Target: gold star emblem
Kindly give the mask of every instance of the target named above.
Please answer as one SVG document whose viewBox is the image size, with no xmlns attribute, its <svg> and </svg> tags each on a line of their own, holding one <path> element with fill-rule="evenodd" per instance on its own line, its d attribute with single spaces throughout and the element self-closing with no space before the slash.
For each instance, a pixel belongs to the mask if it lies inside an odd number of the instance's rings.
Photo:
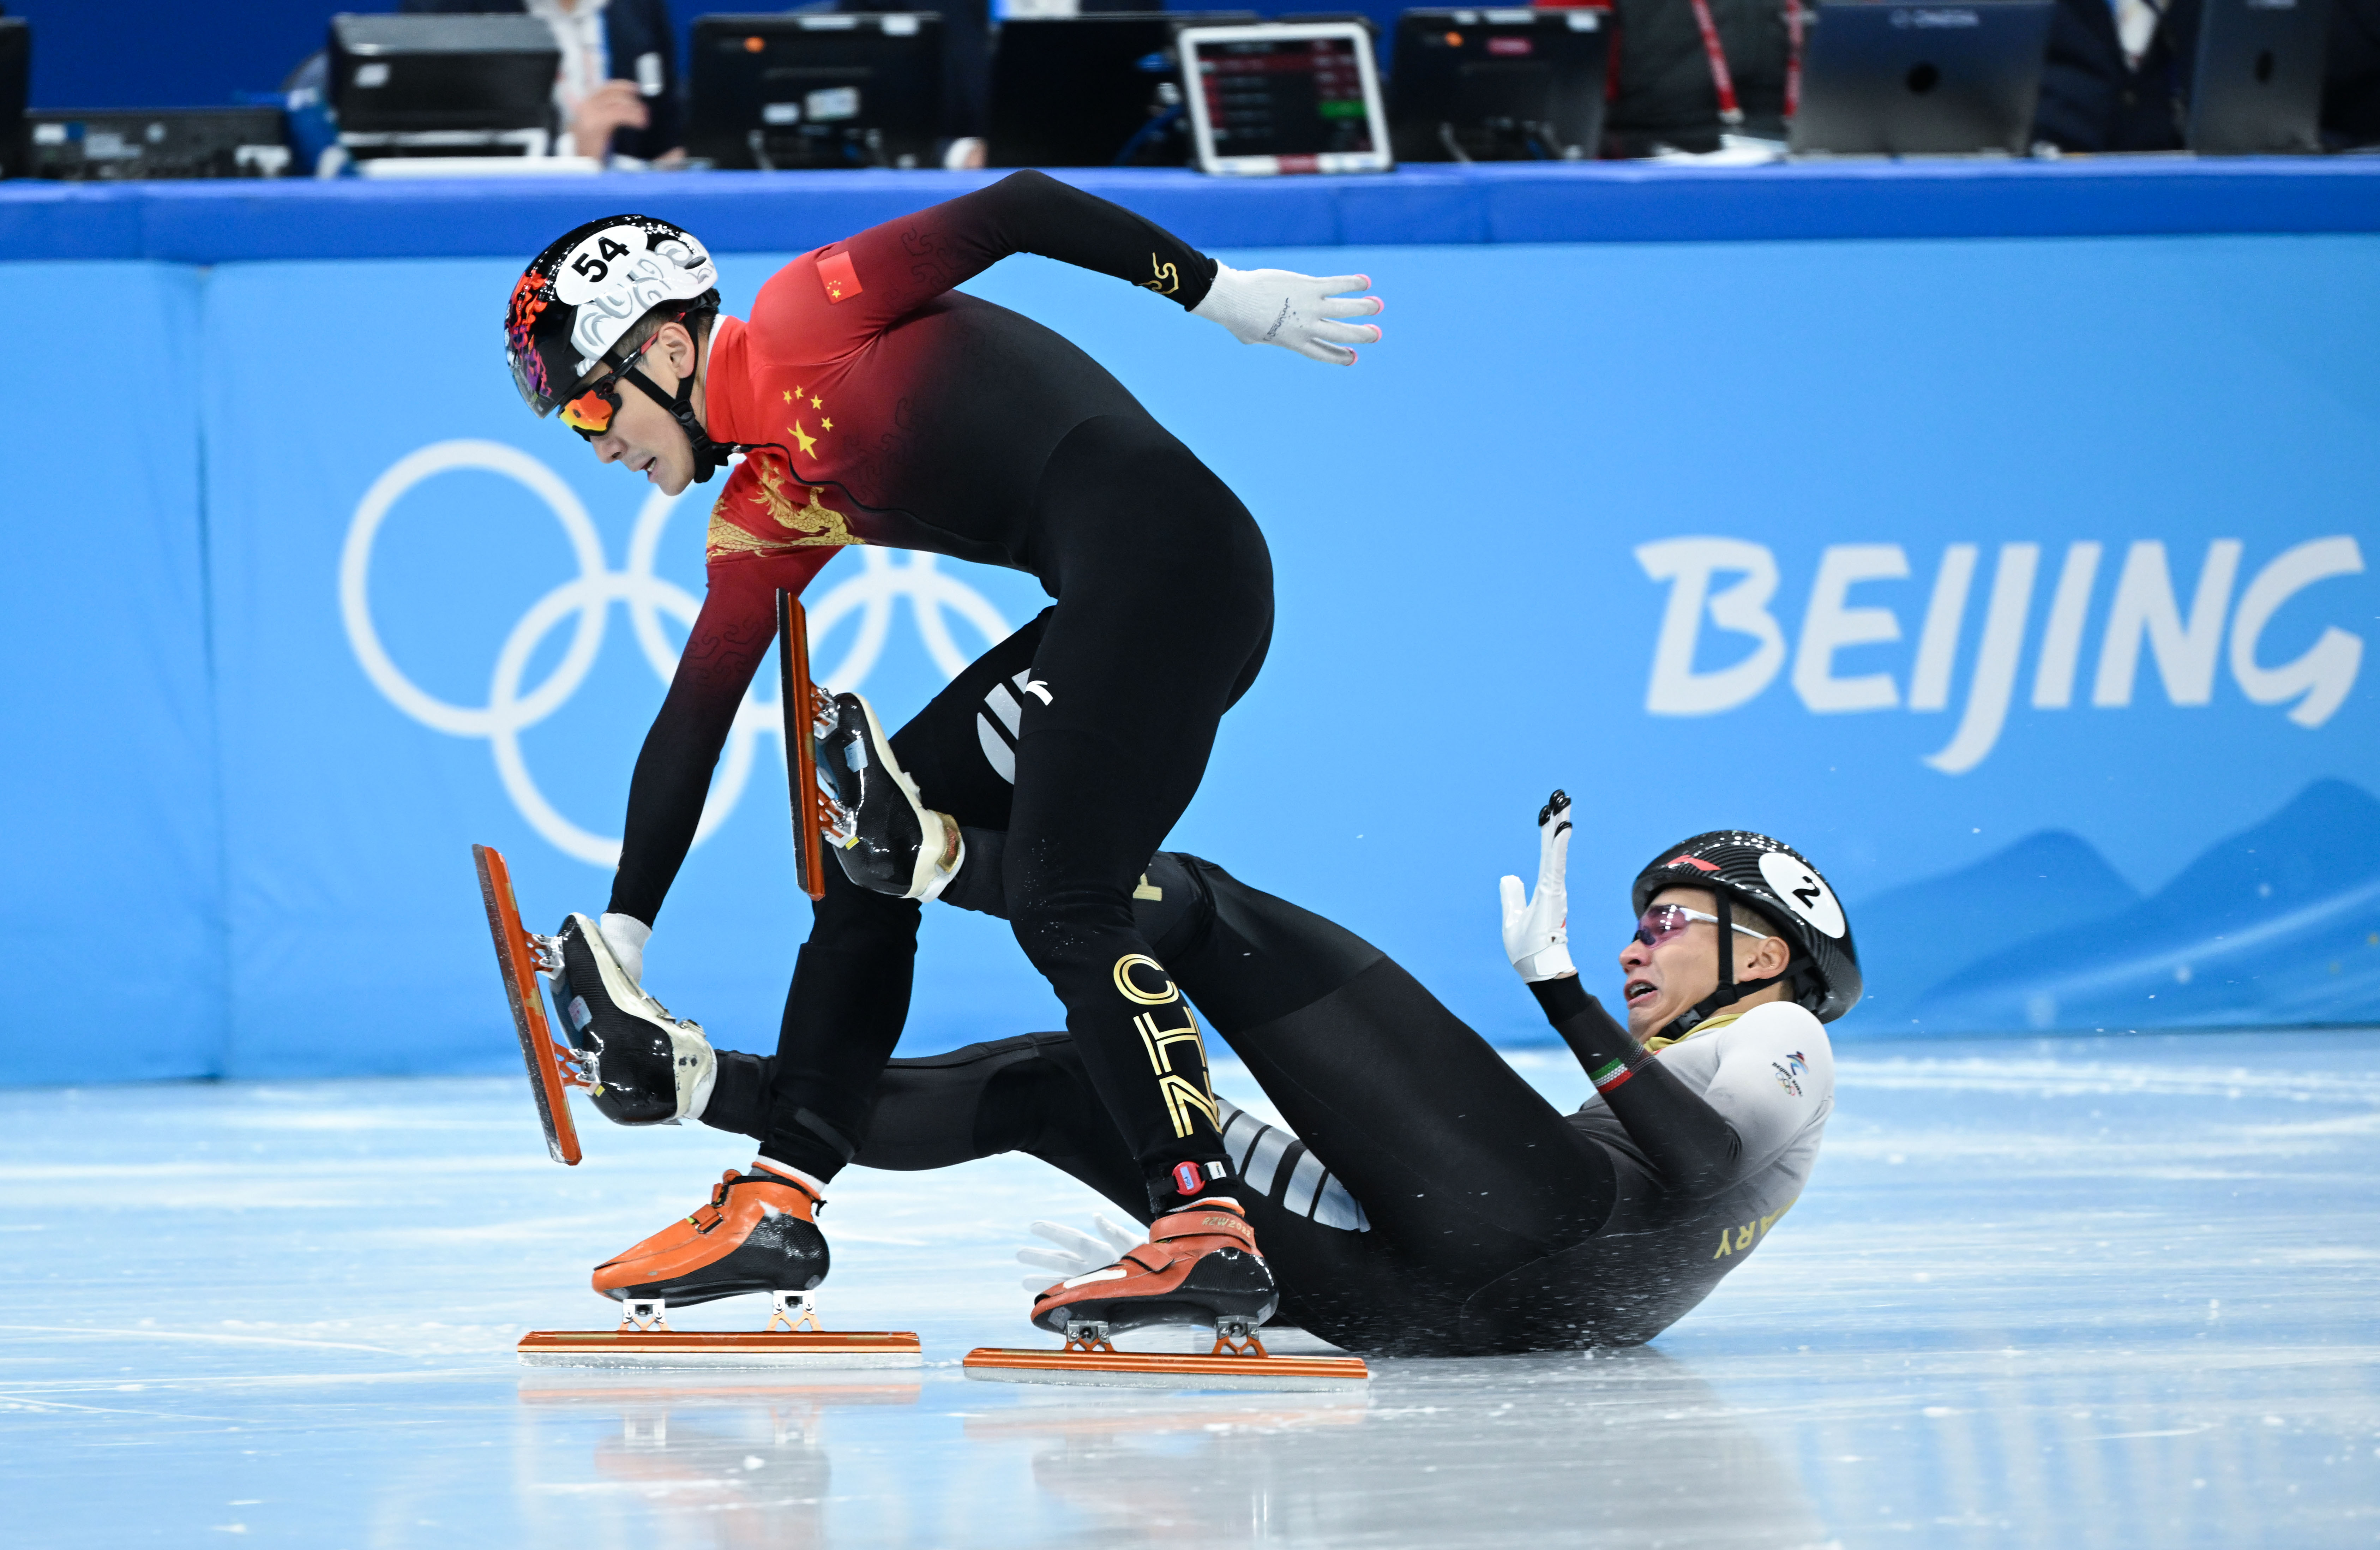
<svg viewBox="0 0 2380 1550">
<path fill-rule="evenodd" d="M 808 401 L 810 406 L 814 409 L 821 406 L 821 402 L 817 396 L 811 396 Z"/>
<path fill-rule="evenodd" d="M 784 392 L 783 395 L 784 402 L 790 404 L 793 398 L 792 392 Z"/>
<path fill-rule="evenodd" d="M 833 429 L 833 425 L 831 418 L 822 419 L 822 430 L 831 432 Z"/>
<path fill-rule="evenodd" d="M 806 457 L 812 454 L 816 439 L 804 431 L 798 420 L 791 429 L 792 433 L 795 438 L 801 453 Z"/>
</svg>

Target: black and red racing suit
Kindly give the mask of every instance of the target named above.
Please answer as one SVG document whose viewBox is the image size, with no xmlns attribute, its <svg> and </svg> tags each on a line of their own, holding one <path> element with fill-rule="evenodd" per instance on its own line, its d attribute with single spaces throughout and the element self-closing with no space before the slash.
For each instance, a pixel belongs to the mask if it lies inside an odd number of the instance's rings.
<svg viewBox="0 0 2380 1550">
<path fill-rule="evenodd" d="M 707 532 L 708 593 L 634 776 L 612 910 L 651 923 L 692 841 L 715 764 L 747 685 L 773 641 L 775 590 L 799 591 L 841 546 L 871 542 L 1029 571 L 1057 602 L 1043 619 L 1014 732 L 1014 789 L 970 797 L 926 789 L 927 804 L 1007 830 L 1003 908 L 1026 953 L 1056 989 L 1098 1090 L 1133 1145 L 1156 1200 L 1185 1160 L 1211 1178 L 1225 1156 L 1195 1021 L 1134 921 L 1130 895 L 1143 866 L 1197 788 L 1220 716 L 1254 681 L 1273 622 L 1269 557 L 1253 519 L 1235 496 L 1090 357 L 1048 327 L 953 288 L 1011 253 L 1032 252 L 1105 272 L 1195 308 L 1217 273 L 1214 261 L 1134 213 L 1029 171 L 800 257 L 763 285 L 748 320 L 719 319 L 704 367 L 705 422 L 715 440 L 760 446 L 727 479 Z M 907 1011 L 919 906 L 856 889 L 832 868 L 784 1008 L 766 1156 L 828 1179 L 846 1162 Z"/>
</svg>

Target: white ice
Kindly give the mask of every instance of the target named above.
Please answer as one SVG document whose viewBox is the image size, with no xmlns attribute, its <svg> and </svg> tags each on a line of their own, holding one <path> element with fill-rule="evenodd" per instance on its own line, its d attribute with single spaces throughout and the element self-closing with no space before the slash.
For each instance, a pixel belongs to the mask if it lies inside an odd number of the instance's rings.
<svg viewBox="0 0 2380 1550">
<path fill-rule="evenodd" d="M 613 1309 L 585 1289 L 591 1264 L 691 1208 L 748 1147 L 700 1127 L 627 1133 L 580 1110 L 590 1157 L 575 1170 L 547 1162 L 517 1078 L 0 1091 L 0 1238 L 13 1289 L 0 1322 L 0 1544 L 31 1547 L 235 1543 L 314 1546 L 2334 1546 L 2380 1540 L 2380 1034 L 2362 1032 L 1846 1046 L 1836 1119 L 1803 1203 L 1702 1308 L 1645 1350 L 1455 1361 L 1376 1361 L 1368 1393 L 1167 1395 L 967 1383 L 955 1363 L 975 1344 L 1034 1345 L 1011 1256 L 1035 1217 L 1084 1221 L 1099 1203 L 1041 1165 L 1011 1156 L 938 1175 L 845 1174 L 826 1217 L 837 1262 L 821 1303 L 832 1324 L 917 1329 L 929 1364 L 915 1374 L 628 1376 L 521 1369 L 511 1346 L 526 1327 L 604 1327 Z M 1512 1057 L 1550 1096 L 1574 1104 L 1584 1080 L 1554 1051 Z M 680 1326 L 757 1326 L 763 1298 L 688 1310 Z M 1244 1072 L 1221 1070 L 1226 1095 L 1257 1107 Z"/>
</svg>

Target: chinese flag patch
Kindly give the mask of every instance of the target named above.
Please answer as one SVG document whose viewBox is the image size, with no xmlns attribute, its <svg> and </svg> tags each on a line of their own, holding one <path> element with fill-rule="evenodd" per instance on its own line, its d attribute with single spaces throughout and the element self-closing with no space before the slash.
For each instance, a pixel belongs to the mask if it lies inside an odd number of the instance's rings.
<svg viewBox="0 0 2380 1550">
<path fill-rule="evenodd" d="M 861 294 L 863 288 L 856 275 L 853 260 L 847 252 L 840 252 L 819 260 L 818 272 L 830 302 L 838 302 L 849 297 Z"/>
</svg>

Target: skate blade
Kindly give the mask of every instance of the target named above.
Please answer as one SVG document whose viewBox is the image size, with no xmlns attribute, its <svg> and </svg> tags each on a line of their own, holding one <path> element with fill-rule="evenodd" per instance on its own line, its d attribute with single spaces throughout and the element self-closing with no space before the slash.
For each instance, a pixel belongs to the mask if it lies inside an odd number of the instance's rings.
<svg viewBox="0 0 2380 1550">
<path fill-rule="evenodd" d="M 794 1333 L 647 1331 L 619 1329 L 596 1331 L 530 1331 L 518 1341 L 517 1355 L 524 1365 L 648 1369 L 917 1367 L 923 1363 L 919 1338 L 912 1332 L 806 1331 Z"/>
<path fill-rule="evenodd" d="M 1043 1349 L 977 1348 L 963 1360 L 965 1376 L 990 1381 L 1183 1389 L 1239 1389 L 1288 1391 L 1341 1389 L 1368 1382 L 1368 1370 L 1361 1358 L 1341 1358 L 1062 1350 Z"/>
<path fill-rule="evenodd" d="M 537 961 L 520 916 L 506 862 L 493 847 L 473 844 L 473 856 L 500 972 L 550 1157 L 557 1162 L 576 1166 L 583 1156 L 567 1099 L 571 1081 L 560 1069 L 560 1053 L 546 1018 Z"/>
</svg>

